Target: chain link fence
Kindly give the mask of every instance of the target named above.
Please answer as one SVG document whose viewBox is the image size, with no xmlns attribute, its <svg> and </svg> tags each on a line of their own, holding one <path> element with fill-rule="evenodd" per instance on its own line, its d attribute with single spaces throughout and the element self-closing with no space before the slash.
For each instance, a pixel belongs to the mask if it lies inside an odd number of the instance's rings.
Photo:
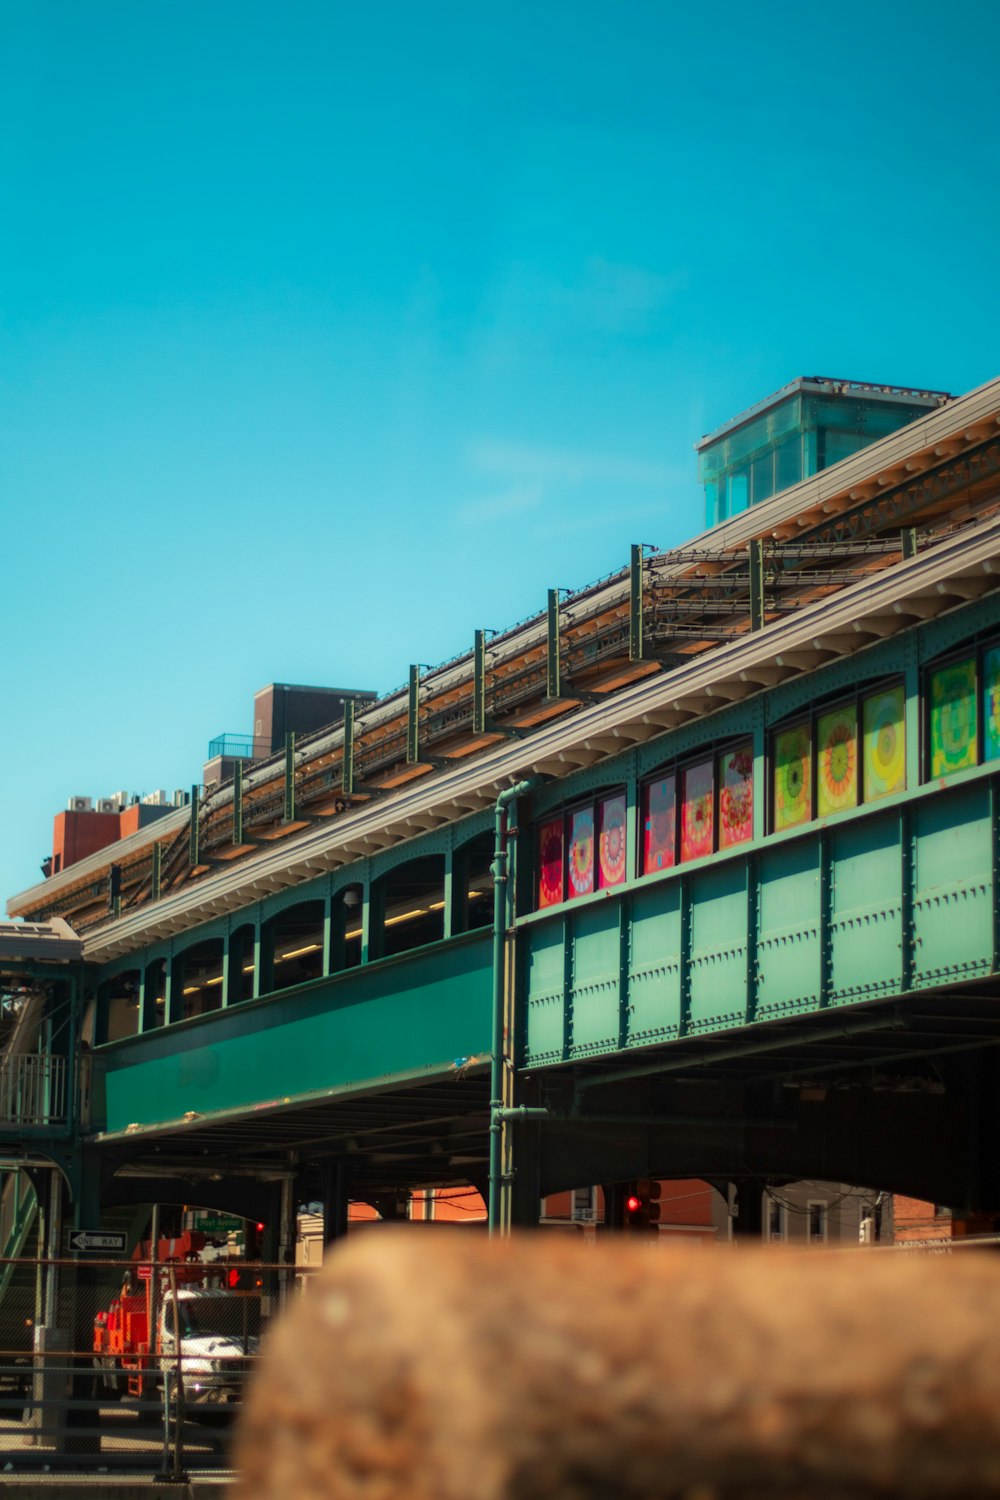
<svg viewBox="0 0 1000 1500">
<path fill-rule="evenodd" d="M 300 1297 L 312 1273 L 308 1268 L 233 1260 L 149 1263 L 82 1259 L 0 1261 L 0 1474 L 51 1472 L 137 1473 L 177 1479 L 189 1472 L 228 1470 L 232 1425 L 260 1356 L 260 1342 L 272 1317 L 291 1299 Z"/>
</svg>

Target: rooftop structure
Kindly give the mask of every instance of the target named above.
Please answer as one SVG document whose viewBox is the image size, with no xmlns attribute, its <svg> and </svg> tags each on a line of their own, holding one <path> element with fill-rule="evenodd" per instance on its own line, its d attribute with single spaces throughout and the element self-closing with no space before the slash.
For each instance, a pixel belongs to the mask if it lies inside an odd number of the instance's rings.
<svg viewBox="0 0 1000 1500">
<path fill-rule="evenodd" d="M 800 377 L 716 429 L 697 443 L 699 478 L 706 491 L 706 526 L 712 526 L 842 460 L 951 400 L 948 393 L 819 377 Z"/>
</svg>

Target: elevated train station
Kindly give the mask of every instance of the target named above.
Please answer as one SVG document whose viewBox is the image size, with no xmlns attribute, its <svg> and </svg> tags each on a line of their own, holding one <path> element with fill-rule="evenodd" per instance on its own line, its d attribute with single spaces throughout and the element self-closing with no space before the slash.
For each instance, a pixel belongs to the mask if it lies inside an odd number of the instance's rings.
<svg viewBox="0 0 1000 1500">
<path fill-rule="evenodd" d="M 848 455 L 819 469 L 801 404 L 803 479 L 777 490 L 789 428 L 753 410 L 757 447 L 714 464 L 709 530 L 666 553 L 637 546 L 606 579 L 571 596 L 553 588 L 536 616 L 499 634 L 470 629 L 470 650 L 380 699 L 345 691 L 333 722 L 264 745 L 214 744 L 228 775 L 10 899 L 0 950 L 5 1015 L 45 1017 L 28 1033 L 14 1024 L 0 1066 L 4 1166 L 65 1183 L 64 1213 L 82 1225 L 143 1202 L 198 1204 L 266 1221 L 275 1255 L 287 1251 L 297 1203 L 323 1203 L 327 1238 L 344 1233 L 348 1200 L 366 1200 L 389 1217 L 412 1191 L 473 1185 L 489 1200 L 493 1229 L 536 1223 L 545 1194 L 642 1177 L 702 1178 L 750 1203 L 762 1186 L 812 1177 L 864 1184 L 988 1215 L 1000 1211 L 1000 1168 L 995 1151 L 1000 1015 L 1000 379 L 959 398 L 895 392 L 906 425 L 879 437 L 874 416 Z M 29 1053 L 36 1078 L 62 1079 L 61 1091 L 12 1087 Z M 728 501 L 724 463 L 752 476 Z M 8 1256 L 25 1214 L 6 1211 Z M 868 402 L 884 413 L 888 387 Z"/>
</svg>

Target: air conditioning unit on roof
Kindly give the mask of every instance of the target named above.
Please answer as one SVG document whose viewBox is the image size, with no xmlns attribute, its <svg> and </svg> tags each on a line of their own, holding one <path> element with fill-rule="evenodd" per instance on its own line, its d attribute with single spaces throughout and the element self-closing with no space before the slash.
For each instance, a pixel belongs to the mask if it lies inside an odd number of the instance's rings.
<svg viewBox="0 0 1000 1500">
<path fill-rule="evenodd" d="M 72 796 L 68 799 L 67 806 L 67 810 L 73 812 L 87 812 L 92 811 L 92 800 L 90 797 L 78 796 Z"/>
<path fill-rule="evenodd" d="M 96 809 L 97 813 L 114 814 L 119 811 L 119 804 L 115 797 L 97 799 Z"/>
</svg>

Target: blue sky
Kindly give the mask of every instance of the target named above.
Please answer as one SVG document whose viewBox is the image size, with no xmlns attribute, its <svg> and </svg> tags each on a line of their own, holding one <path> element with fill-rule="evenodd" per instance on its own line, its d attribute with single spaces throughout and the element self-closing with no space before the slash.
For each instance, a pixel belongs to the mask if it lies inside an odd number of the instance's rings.
<svg viewBox="0 0 1000 1500">
<path fill-rule="evenodd" d="M 477 626 L 500 627 L 543 606 L 547 586 L 580 586 L 624 563 L 631 541 L 670 545 L 698 531 L 703 516 L 692 444 L 704 432 L 798 374 L 819 373 L 964 391 L 999 373 L 1000 120 L 995 84 L 1000 9 L 988 0 L 844 7 L 561 3 L 386 4 L 4 0 L 0 12 L 0 484 L 5 562 L 0 607 L 5 692 L 0 895 L 32 884 L 67 796 L 190 785 L 216 732 L 249 730 L 252 692 L 272 680 L 391 689 L 415 658 L 431 664 L 467 647 Z"/>
</svg>

